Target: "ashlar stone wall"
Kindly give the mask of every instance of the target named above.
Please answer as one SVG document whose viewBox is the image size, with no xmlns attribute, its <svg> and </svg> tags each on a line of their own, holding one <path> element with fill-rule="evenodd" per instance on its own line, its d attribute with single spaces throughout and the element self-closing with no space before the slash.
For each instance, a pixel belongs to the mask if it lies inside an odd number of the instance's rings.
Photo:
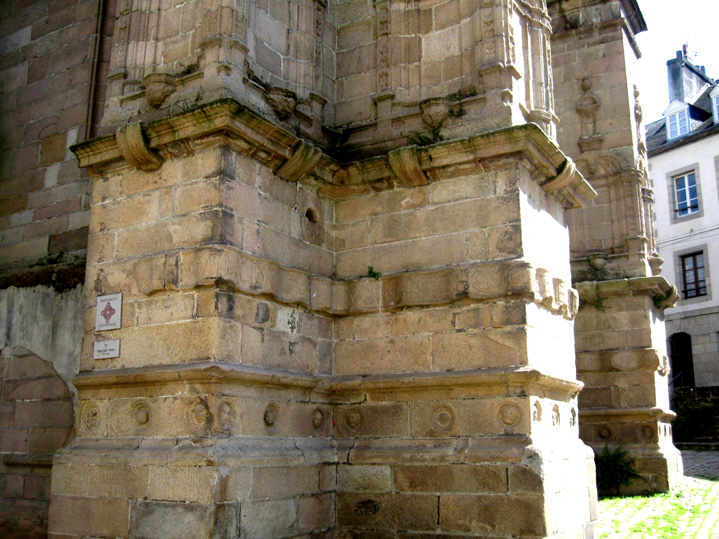
<svg viewBox="0 0 719 539">
<path fill-rule="evenodd" d="M 569 288 L 568 243 L 564 212 L 594 194 L 557 148 L 537 126 L 520 126 L 423 148 L 407 147 L 385 156 L 345 165 L 316 154 L 312 173 L 301 173 L 309 147 L 233 101 L 222 100 L 136 130 L 79 145 L 75 150 L 94 175 L 85 343 L 77 386 L 80 395 L 76 441 L 55 457 L 50 534 L 166 537 L 187 526 L 196 536 L 301 537 L 309 533 L 340 537 L 397 537 L 404 531 L 434 535 L 450 533 L 583 537 L 595 518 L 592 453 L 579 441 L 571 321 L 577 311 L 577 293 Z M 123 292 L 122 329 L 94 331 L 96 296 Z M 94 359 L 92 343 L 120 339 L 118 358 Z M 66 517 L 67 515 L 113 513 L 112 520 Z M 538 237 L 552 237 L 552 248 L 537 248 Z M 128 160 L 126 135 L 135 149 Z M 108 474 L 126 479 L 109 484 Z M 178 138 L 186 151 L 177 155 Z M 578 477 L 570 486 L 561 478 Z"/>
</svg>

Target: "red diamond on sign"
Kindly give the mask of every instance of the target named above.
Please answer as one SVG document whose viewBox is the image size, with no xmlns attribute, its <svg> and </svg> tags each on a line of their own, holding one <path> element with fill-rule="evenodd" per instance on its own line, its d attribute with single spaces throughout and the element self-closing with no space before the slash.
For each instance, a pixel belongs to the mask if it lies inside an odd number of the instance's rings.
<svg viewBox="0 0 719 539">
<path fill-rule="evenodd" d="M 117 311 L 111 306 L 110 302 L 107 302 L 105 307 L 100 313 L 103 317 L 105 319 L 106 323 L 109 323 L 111 319 Z"/>
</svg>

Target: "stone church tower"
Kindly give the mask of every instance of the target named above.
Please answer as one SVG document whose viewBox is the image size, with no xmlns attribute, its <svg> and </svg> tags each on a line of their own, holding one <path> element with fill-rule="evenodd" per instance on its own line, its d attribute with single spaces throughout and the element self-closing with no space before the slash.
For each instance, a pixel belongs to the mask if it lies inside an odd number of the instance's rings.
<svg viewBox="0 0 719 539">
<path fill-rule="evenodd" d="M 52 458 L 49 537 L 421 538 L 459 536 L 590 538 L 596 517 L 593 448 L 620 442 L 629 447 L 647 481 L 630 489 L 667 490 L 681 474 L 681 462 L 671 440 L 662 310 L 675 299 L 674 289 L 658 274 L 638 105 L 627 68 L 636 53 L 633 34 L 646 28 L 634 0 L 116 0 L 98 12 L 94 43 L 104 56 L 91 83 L 98 91 L 88 107 L 86 135 L 70 148 L 91 180 L 84 291 L 82 351 L 69 387 L 73 395 L 74 439 Z"/>
</svg>

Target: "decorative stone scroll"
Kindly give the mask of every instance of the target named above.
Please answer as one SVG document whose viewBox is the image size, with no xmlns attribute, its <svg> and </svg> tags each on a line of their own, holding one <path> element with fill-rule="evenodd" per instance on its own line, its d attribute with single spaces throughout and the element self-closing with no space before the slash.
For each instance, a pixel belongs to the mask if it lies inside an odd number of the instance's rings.
<svg viewBox="0 0 719 539">
<path fill-rule="evenodd" d="M 416 146 L 409 146 L 394 150 L 388 153 L 388 158 L 391 169 L 404 187 L 413 187 L 428 184 L 428 179 L 420 167 L 418 154 Z"/>
<path fill-rule="evenodd" d="M 162 159 L 150 150 L 145 141 L 142 131 L 142 122 L 136 122 L 119 127 L 115 135 L 119 149 L 124 159 L 130 164 L 135 167 L 145 171 L 150 171 L 158 169 L 162 164 Z"/>
<path fill-rule="evenodd" d="M 322 155 L 321 150 L 301 139 L 297 142 L 293 155 L 274 173 L 280 178 L 289 181 L 296 182 L 304 175 L 312 170 L 319 160 Z"/>
</svg>

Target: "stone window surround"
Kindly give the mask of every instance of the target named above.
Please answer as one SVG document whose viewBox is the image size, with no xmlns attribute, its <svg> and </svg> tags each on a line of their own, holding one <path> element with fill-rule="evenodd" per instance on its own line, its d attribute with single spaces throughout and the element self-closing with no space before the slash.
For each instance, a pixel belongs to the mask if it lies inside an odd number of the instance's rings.
<svg viewBox="0 0 719 539">
<path fill-rule="evenodd" d="M 675 224 L 701 217 L 703 217 L 703 211 L 701 181 L 698 163 L 692 163 L 681 168 L 671 171 L 666 174 L 666 178 L 668 194 L 668 201 L 670 201 L 669 213 L 670 219 L 670 224 Z M 677 216 L 676 209 L 676 201 L 675 178 L 686 175 L 693 172 L 695 175 L 697 189 L 698 211 L 684 216 Z"/>
<path fill-rule="evenodd" d="M 673 252 L 674 259 L 675 275 L 676 285 L 681 288 L 680 293 L 680 298 L 677 306 L 685 306 L 710 301 L 712 297 L 708 248 L 707 244 L 700 244 Z M 685 298 L 684 295 L 683 284 L 684 286 L 683 276 L 682 257 L 690 254 L 702 252 L 704 260 L 706 294 L 690 298 Z"/>
</svg>

